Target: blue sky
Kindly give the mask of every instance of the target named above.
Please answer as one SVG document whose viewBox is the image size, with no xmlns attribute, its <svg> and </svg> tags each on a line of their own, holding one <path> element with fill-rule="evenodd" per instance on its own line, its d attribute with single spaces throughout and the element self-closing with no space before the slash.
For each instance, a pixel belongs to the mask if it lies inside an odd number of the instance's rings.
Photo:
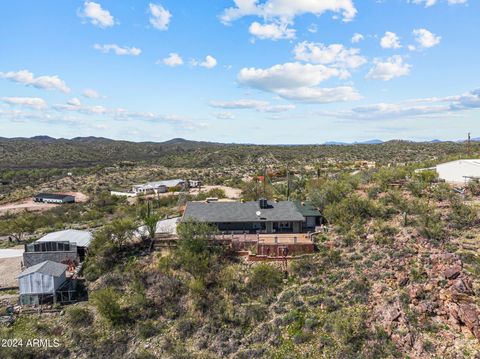
<svg viewBox="0 0 480 359">
<path fill-rule="evenodd" d="M 423 140 L 465 138 L 467 131 L 480 138 L 480 51 L 479 28 L 480 2 L 476 0 L 207 0 L 201 1 L 81 0 L 18 0 L 2 3 L 0 14 L 0 136 L 7 137 L 45 135 L 56 137 L 97 136 L 138 141 L 162 141 L 175 137 L 222 142 L 283 144 L 320 143 L 327 141 L 360 141 L 374 138 Z"/>
</svg>

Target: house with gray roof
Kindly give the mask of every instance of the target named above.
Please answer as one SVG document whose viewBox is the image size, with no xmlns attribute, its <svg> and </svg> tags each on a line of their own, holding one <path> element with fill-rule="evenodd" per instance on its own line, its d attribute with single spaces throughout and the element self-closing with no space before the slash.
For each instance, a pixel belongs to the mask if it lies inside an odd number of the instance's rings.
<svg viewBox="0 0 480 359">
<path fill-rule="evenodd" d="M 189 202 L 188 201 L 181 222 L 195 221 L 212 224 L 216 226 L 220 231 L 236 233 L 298 233 L 314 231 L 317 224 L 319 224 L 321 216 L 320 212 L 310 204 L 300 203 L 288 201 L 267 201 L 265 198 L 258 201 L 244 202 Z"/>
</svg>

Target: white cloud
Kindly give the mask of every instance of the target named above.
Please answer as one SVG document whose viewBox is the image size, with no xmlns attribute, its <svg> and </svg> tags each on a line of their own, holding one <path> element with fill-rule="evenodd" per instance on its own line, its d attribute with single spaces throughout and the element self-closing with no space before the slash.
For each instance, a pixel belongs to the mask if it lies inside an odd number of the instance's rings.
<svg viewBox="0 0 480 359">
<path fill-rule="evenodd" d="M 296 33 L 295 29 L 288 28 L 289 24 L 287 23 L 277 23 L 261 24 L 257 22 L 254 22 L 250 25 L 249 30 L 250 34 L 260 39 L 268 39 L 276 41 L 282 39 L 291 39 L 295 38 Z"/>
<path fill-rule="evenodd" d="M 92 89 L 85 89 L 82 94 L 83 94 L 84 97 L 88 98 L 97 99 L 101 97 L 101 95 L 96 91 Z"/>
<path fill-rule="evenodd" d="M 441 40 L 441 37 L 435 35 L 426 29 L 422 28 L 421 29 L 417 29 L 413 30 L 413 34 L 415 37 L 415 41 L 423 48 L 430 48 L 439 44 Z"/>
<path fill-rule="evenodd" d="M 41 89 L 51 90 L 54 89 L 59 90 L 65 93 L 71 92 L 65 83 L 65 82 L 55 75 L 53 76 L 44 76 L 34 77 L 34 74 L 27 70 L 21 70 L 16 72 L 12 71 L 8 72 L 0 72 L 0 78 L 7 79 L 11 81 L 29 86 L 32 86 Z"/>
<path fill-rule="evenodd" d="M 24 97 L 4 97 L 0 99 L 0 100 L 5 103 L 12 105 L 20 106 L 33 108 L 39 110 L 47 108 L 47 104 L 44 100 L 40 98 Z"/>
<path fill-rule="evenodd" d="M 226 9 L 220 18 L 222 22 L 227 24 L 240 18 L 246 16 L 257 16 L 266 19 L 275 19 L 288 22 L 292 21 L 297 16 L 309 13 L 319 16 L 328 11 L 342 14 L 344 21 L 349 21 L 353 19 L 357 12 L 352 0 L 297 0 L 293 1 L 289 0 L 267 0 L 261 3 L 257 0 L 234 0 L 236 6 Z"/>
<path fill-rule="evenodd" d="M 237 77 L 239 84 L 263 91 L 275 93 L 282 98 L 313 103 L 325 103 L 339 101 L 356 100 L 361 97 L 354 89 L 348 86 L 333 88 L 322 88 L 316 87 L 322 82 L 334 77 L 345 78 L 349 75 L 345 70 L 326 66 L 321 64 L 302 64 L 297 62 L 293 63 L 278 64 L 266 69 L 250 68 L 242 68 Z"/>
<path fill-rule="evenodd" d="M 94 25 L 103 28 L 111 27 L 115 25 L 115 20 L 108 10 L 103 9 L 100 4 L 94 2 L 86 1 L 84 3 L 83 10 L 79 14 L 80 17 L 87 18 Z"/>
<path fill-rule="evenodd" d="M 323 65 L 303 64 L 297 63 L 292 63 L 278 64 L 266 69 L 254 68 L 243 68 L 239 73 L 237 79 L 240 84 L 266 91 L 276 91 L 277 89 L 288 88 L 310 87 L 318 85 L 319 83 L 332 77 L 339 77 L 343 73 L 338 69 L 330 68 Z"/>
<path fill-rule="evenodd" d="M 411 65 L 404 62 L 403 57 L 396 55 L 389 58 L 384 61 L 377 59 L 374 60 L 374 67 L 370 70 L 366 76 L 366 79 L 370 79 L 387 81 L 392 79 L 396 77 L 405 76 L 410 73 Z"/>
<path fill-rule="evenodd" d="M 426 8 L 429 7 L 430 7 L 438 3 L 438 0 L 410 0 L 408 1 L 414 4 L 420 5 L 424 4 Z M 446 0 L 449 5 L 465 4 L 469 1 L 467 0 Z"/>
<path fill-rule="evenodd" d="M 340 87 L 326 88 L 320 88 L 302 87 L 294 89 L 278 89 L 277 94 L 286 99 L 308 103 L 318 103 L 320 104 L 325 103 L 342 102 L 359 100 L 363 97 L 357 92 L 357 90 L 350 86 L 338 86 Z"/>
<path fill-rule="evenodd" d="M 318 26 L 315 24 L 311 24 L 308 28 L 307 30 L 311 33 L 317 33 L 318 31 Z"/>
<path fill-rule="evenodd" d="M 289 104 L 273 105 L 267 101 L 256 100 L 250 99 L 242 99 L 234 101 L 211 101 L 209 105 L 216 108 L 229 109 L 252 109 L 261 112 L 275 113 L 287 111 L 295 109 L 295 105 Z"/>
<path fill-rule="evenodd" d="M 172 15 L 169 11 L 165 9 L 162 5 L 150 3 L 149 6 L 149 11 L 151 15 L 149 20 L 151 25 L 157 29 L 162 31 L 166 31 L 170 22 Z"/>
<path fill-rule="evenodd" d="M 104 53 L 108 53 L 112 50 L 116 55 L 123 56 L 127 55 L 132 56 L 137 56 L 141 54 L 141 49 L 134 47 L 125 47 L 127 46 L 122 47 L 115 44 L 106 44 L 102 45 L 98 44 L 94 44 L 94 49 L 98 50 Z"/>
<path fill-rule="evenodd" d="M 74 106 L 78 107 L 81 106 L 81 101 L 77 98 L 71 98 L 73 99 L 69 99 L 67 102 L 68 105 Z"/>
<path fill-rule="evenodd" d="M 296 45 L 294 49 L 295 59 L 301 61 L 310 62 L 327 65 L 329 64 L 334 67 L 355 69 L 363 65 L 367 62 L 366 58 L 360 55 L 359 56 L 360 50 L 355 48 L 346 48 L 341 44 L 333 44 L 326 46 L 321 43 L 310 43 L 305 41 Z"/>
<path fill-rule="evenodd" d="M 161 61 L 166 65 L 172 67 L 179 66 L 183 64 L 184 63 L 182 58 L 179 54 L 175 53 L 170 53 L 168 57 L 165 58 Z"/>
<path fill-rule="evenodd" d="M 191 60 L 191 65 L 194 66 L 198 66 L 203 67 L 209 69 L 211 69 L 217 66 L 217 61 L 213 56 L 209 55 L 207 55 L 204 61 L 200 61 L 196 60 L 195 59 Z"/>
<path fill-rule="evenodd" d="M 226 120 L 231 120 L 235 118 L 234 114 L 230 112 L 226 111 L 224 112 L 220 112 L 215 114 L 215 116 L 217 119 Z"/>
<path fill-rule="evenodd" d="M 396 49 L 401 48 L 400 40 L 396 33 L 388 31 L 387 31 L 381 39 L 380 44 L 382 48 L 387 48 Z"/>
<path fill-rule="evenodd" d="M 358 43 L 363 40 L 364 40 L 364 35 L 363 35 L 360 33 L 356 33 L 352 36 L 351 41 L 353 43 Z"/>
<path fill-rule="evenodd" d="M 475 109 L 480 109 L 480 88 L 460 95 L 444 97 L 445 98 L 431 98 L 410 100 L 398 103 L 380 103 L 333 112 L 324 112 L 323 114 L 329 116 L 346 119 L 363 120 L 379 120 L 405 118 L 416 118 L 431 117 L 432 115 L 451 114 L 457 112 Z"/>
</svg>

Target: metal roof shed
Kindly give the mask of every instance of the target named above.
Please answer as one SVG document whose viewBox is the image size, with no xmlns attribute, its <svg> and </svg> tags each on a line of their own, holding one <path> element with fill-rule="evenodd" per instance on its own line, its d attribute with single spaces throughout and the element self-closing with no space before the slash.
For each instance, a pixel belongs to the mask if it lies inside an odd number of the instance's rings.
<svg viewBox="0 0 480 359">
<path fill-rule="evenodd" d="M 22 304 L 38 304 L 42 302 L 42 299 L 51 297 L 55 302 L 55 294 L 57 290 L 66 280 L 66 271 L 68 267 L 64 264 L 49 261 L 45 261 L 24 270 L 18 277 L 19 282 L 20 302 Z"/>
</svg>

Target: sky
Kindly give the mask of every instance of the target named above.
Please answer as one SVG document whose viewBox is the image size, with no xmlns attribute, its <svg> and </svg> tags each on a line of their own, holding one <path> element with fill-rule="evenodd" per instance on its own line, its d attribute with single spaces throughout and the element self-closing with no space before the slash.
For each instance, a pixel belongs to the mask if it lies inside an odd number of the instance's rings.
<svg viewBox="0 0 480 359">
<path fill-rule="evenodd" d="M 436 139 L 455 140 L 466 138 L 468 132 L 480 138 L 480 0 L 163 0 L 159 1 L 127 0 L 17 0 L 0 3 L 0 137 L 26 137 L 46 135 L 58 138 L 94 136 L 135 141 L 163 141 L 175 138 L 232 143 L 287 144 L 313 144 L 331 141 L 353 141 L 401 139 L 419 141 Z"/>
</svg>

